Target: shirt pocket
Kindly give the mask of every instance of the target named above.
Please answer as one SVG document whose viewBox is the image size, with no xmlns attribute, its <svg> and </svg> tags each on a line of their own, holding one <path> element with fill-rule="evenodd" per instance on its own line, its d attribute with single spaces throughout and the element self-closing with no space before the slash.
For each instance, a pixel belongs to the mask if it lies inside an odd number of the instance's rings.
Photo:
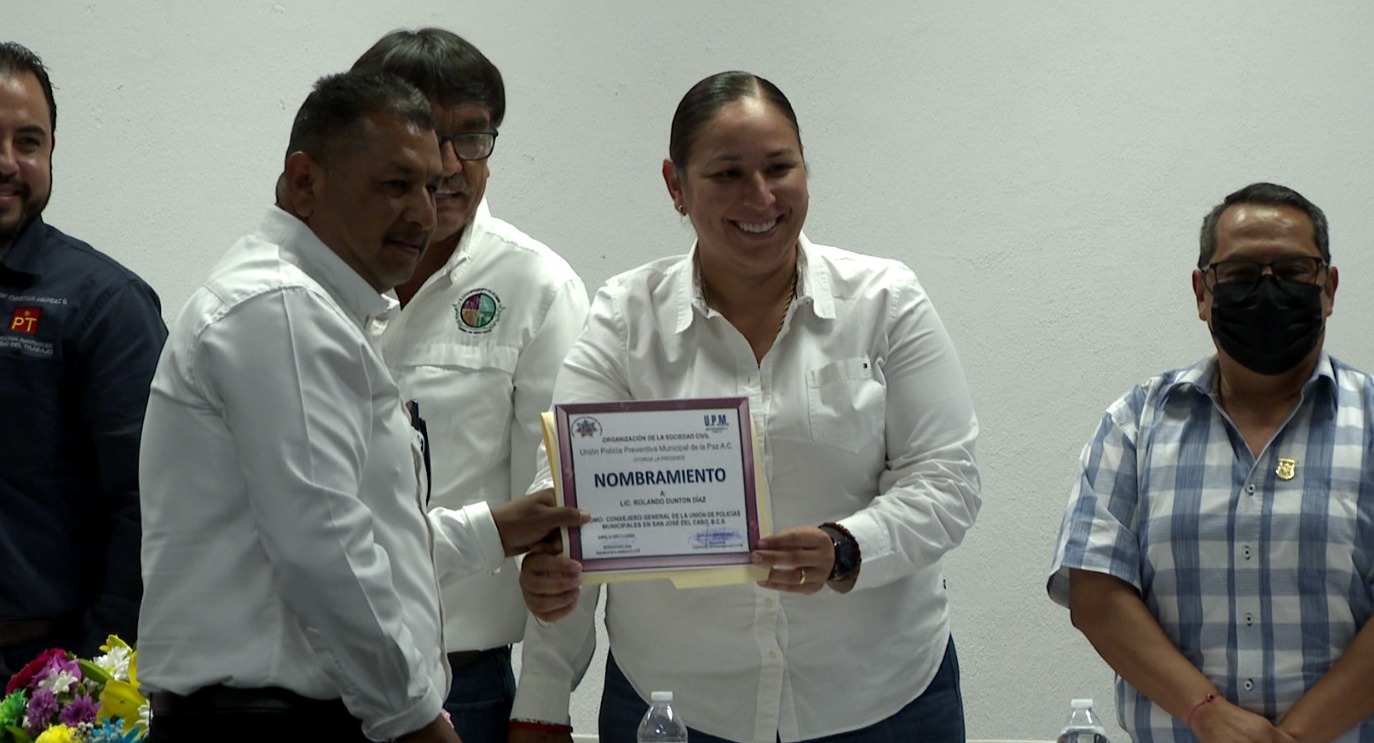
<svg viewBox="0 0 1374 743">
<path fill-rule="evenodd" d="M 1304 504 L 1298 519 L 1299 535 L 1321 535 L 1323 549 L 1317 553 L 1325 556 L 1324 576 L 1327 590 L 1343 590 L 1350 585 L 1352 574 L 1368 586 L 1374 587 L 1374 545 L 1367 544 L 1366 530 L 1361 528 L 1361 510 L 1370 508 L 1367 503 L 1361 504 L 1361 492 L 1369 492 L 1367 484 L 1361 480 L 1370 477 L 1362 472 L 1345 470 L 1342 474 L 1331 476 L 1328 493 L 1324 488 L 1310 488 L 1310 492 L 1304 494 Z"/>
<path fill-rule="evenodd" d="M 428 343 L 414 345 L 399 353 L 390 352 L 396 360 L 396 365 L 410 368 L 433 367 L 444 369 L 459 369 L 500 373 L 506 376 L 513 376 L 518 360 L 518 350 L 512 347 L 496 345 L 464 345 L 444 343 Z"/>
<path fill-rule="evenodd" d="M 807 371 L 807 386 L 810 430 L 813 441 L 830 445 L 850 453 L 857 453 L 875 441 L 882 442 L 885 420 L 886 390 L 874 364 L 867 356 L 844 359 Z"/>
</svg>

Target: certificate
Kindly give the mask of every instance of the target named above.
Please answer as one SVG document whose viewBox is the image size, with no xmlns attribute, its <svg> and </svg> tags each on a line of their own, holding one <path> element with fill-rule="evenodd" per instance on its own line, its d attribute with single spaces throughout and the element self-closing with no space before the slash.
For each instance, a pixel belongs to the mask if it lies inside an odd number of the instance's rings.
<svg viewBox="0 0 1374 743">
<path fill-rule="evenodd" d="M 680 587 L 750 582 L 765 578 L 769 568 L 752 564 L 749 555 L 760 537 L 771 533 L 766 489 L 747 397 L 706 399 L 633 401 L 559 405 L 545 415 L 546 448 L 560 502 L 590 512 L 592 521 L 578 529 L 564 531 L 565 554 L 582 563 L 584 584 L 668 577 Z"/>
</svg>

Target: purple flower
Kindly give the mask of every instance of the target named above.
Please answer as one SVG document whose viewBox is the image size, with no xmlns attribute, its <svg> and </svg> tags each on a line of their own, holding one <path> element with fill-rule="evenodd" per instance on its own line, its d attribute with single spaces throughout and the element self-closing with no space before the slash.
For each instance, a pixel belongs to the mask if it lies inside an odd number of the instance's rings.
<svg viewBox="0 0 1374 743">
<path fill-rule="evenodd" d="M 58 703 L 56 697 L 49 689 L 38 689 L 33 692 L 26 709 L 24 729 L 35 736 L 46 727 L 58 710 Z"/>
<path fill-rule="evenodd" d="M 80 693 L 60 711 L 59 718 L 60 722 L 71 727 L 75 727 L 82 723 L 94 723 L 98 710 L 98 705 L 87 693 Z"/>
<path fill-rule="evenodd" d="M 37 676 L 37 680 L 41 681 L 59 674 L 64 674 L 73 678 L 77 681 L 81 681 L 82 675 L 78 661 L 63 655 L 55 655 L 49 659 Z"/>
</svg>

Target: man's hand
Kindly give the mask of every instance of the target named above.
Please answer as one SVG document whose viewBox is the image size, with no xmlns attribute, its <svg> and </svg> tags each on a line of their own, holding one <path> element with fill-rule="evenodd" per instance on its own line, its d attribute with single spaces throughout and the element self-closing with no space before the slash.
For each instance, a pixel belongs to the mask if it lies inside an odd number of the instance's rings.
<svg viewBox="0 0 1374 743">
<path fill-rule="evenodd" d="M 441 715 L 423 728 L 401 736 L 396 740 L 400 743 L 461 743 L 461 739 L 451 724 Z"/>
<path fill-rule="evenodd" d="M 834 546 L 830 536 L 819 528 L 810 526 L 785 529 L 771 536 L 761 538 L 751 556 L 754 563 L 771 566 L 768 577 L 757 584 L 763 587 L 790 593 L 812 594 L 821 590 L 826 584 L 834 565 Z"/>
<path fill-rule="evenodd" d="M 1219 696 L 1212 702 L 1198 707 L 1192 715 L 1192 729 L 1201 743 L 1297 743 L 1296 739 L 1276 727 L 1263 717 L 1231 703 Z"/>
<path fill-rule="evenodd" d="M 1201 743 L 1296 743 L 1294 738 L 1277 728 L 1266 719 L 1234 704 L 1219 695 L 1211 702 L 1195 706 L 1205 691 L 1215 693 L 1216 689 L 1202 672 L 1188 660 L 1166 634 L 1134 586 L 1109 574 L 1072 568 L 1070 572 L 1070 612 L 1073 623 L 1089 640 L 1106 662 L 1124 679 L 1190 727 Z"/>
<path fill-rule="evenodd" d="M 571 743 L 572 739 L 570 732 L 554 732 L 517 728 L 511 728 L 508 732 L 508 743 Z"/>
<path fill-rule="evenodd" d="M 532 546 L 546 539 L 557 529 L 577 527 L 590 521 L 590 514 L 575 508 L 557 506 L 553 489 L 545 489 L 510 501 L 491 510 L 506 556 L 518 555 L 530 550 Z"/>
<path fill-rule="evenodd" d="M 555 538 L 538 544 L 524 559 L 521 568 L 520 583 L 525 602 L 533 615 L 543 622 L 552 622 L 567 616 L 576 607 L 580 594 L 582 564 L 561 555 L 561 540 Z"/>
</svg>

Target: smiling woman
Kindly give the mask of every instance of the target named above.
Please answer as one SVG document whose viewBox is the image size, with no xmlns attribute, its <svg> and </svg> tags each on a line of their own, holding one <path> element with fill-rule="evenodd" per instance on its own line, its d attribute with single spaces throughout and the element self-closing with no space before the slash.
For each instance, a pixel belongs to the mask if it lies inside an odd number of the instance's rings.
<svg viewBox="0 0 1374 743">
<path fill-rule="evenodd" d="M 767 81 L 747 73 L 728 72 L 705 79 L 686 94 L 675 115 L 670 142 L 670 158 L 663 162 L 663 177 L 677 210 L 689 218 L 697 234 L 697 259 L 704 299 L 708 306 L 725 316 L 748 340 L 759 361 L 772 345 L 795 295 L 798 241 L 807 212 L 809 200 L 801 141 L 794 112 L 780 90 Z"/>
<path fill-rule="evenodd" d="M 792 106 L 773 84 L 747 72 L 725 72 L 696 83 L 677 108 L 662 174 L 676 210 L 690 219 L 698 239 L 688 255 L 662 259 L 611 279 L 596 295 L 586 327 L 558 374 L 553 403 L 747 396 L 756 419 L 776 534 L 759 539 L 750 557 L 769 571 L 759 584 L 677 591 L 667 580 L 608 584 L 605 622 L 611 639 L 598 728 L 603 743 L 629 743 L 648 704 L 637 690 L 672 690 L 694 743 L 751 740 L 883 740 L 964 741 L 963 707 L 940 560 L 961 541 L 980 508 L 979 477 L 973 456 L 977 424 L 953 344 L 915 275 L 902 264 L 812 243 L 802 232 L 809 201 L 802 143 Z M 527 602 L 543 624 L 528 626 L 513 718 L 512 743 L 558 740 L 571 688 L 580 677 L 593 627 L 595 597 L 579 602 L 579 568 L 565 557 L 533 553 L 523 562 L 521 578 Z M 733 540 L 736 535 L 704 532 L 699 538 Z M 546 466 L 534 488 L 552 483 Z M 638 483 L 643 472 L 617 473 Z"/>
</svg>

